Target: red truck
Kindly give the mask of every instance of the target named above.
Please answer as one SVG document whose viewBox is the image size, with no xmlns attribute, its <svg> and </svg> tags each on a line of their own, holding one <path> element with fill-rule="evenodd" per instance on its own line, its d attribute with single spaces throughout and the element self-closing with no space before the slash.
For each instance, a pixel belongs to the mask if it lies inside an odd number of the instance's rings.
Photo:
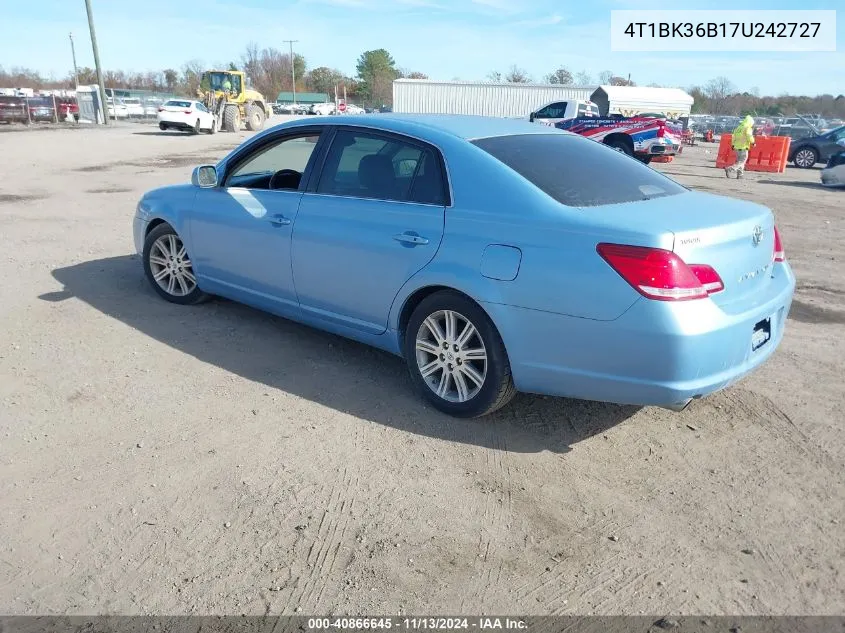
<svg viewBox="0 0 845 633">
<path fill-rule="evenodd" d="M 56 97 L 56 103 L 58 110 L 58 116 L 60 121 L 66 120 L 72 117 L 77 123 L 79 120 L 79 106 L 76 98 L 72 97 Z"/>
</svg>

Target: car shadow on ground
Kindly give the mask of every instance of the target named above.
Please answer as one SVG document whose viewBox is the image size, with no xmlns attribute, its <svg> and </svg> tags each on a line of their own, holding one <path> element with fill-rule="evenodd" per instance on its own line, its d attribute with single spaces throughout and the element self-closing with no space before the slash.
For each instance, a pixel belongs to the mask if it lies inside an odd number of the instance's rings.
<svg viewBox="0 0 845 633">
<path fill-rule="evenodd" d="M 132 135 L 151 136 L 163 136 L 184 137 L 186 138 L 195 136 L 197 135 L 187 131 L 169 130 L 165 131 L 157 130 L 155 131 L 145 131 L 133 132 Z"/>
<path fill-rule="evenodd" d="M 198 306 L 178 306 L 159 299 L 143 276 L 140 259 L 134 255 L 94 260 L 54 270 L 53 275 L 65 289 L 38 297 L 52 303 L 74 298 L 168 346 L 244 378 L 295 395 L 348 414 L 416 434 L 457 442 L 517 452 L 567 452 L 573 444 L 601 433 L 633 416 L 640 408 L 539 396 L 519 395 L 509 406 L 490 416 L 477 420 L 460 420 L 438 413 L 414 392 L 403 361 L 393 355 L 219 298 Z"/>
<path fill-rule="evenodd" d="M 787 181 L 771 179 L 761 179 L 756 181 L 762 184 L 771 184 L 803 188 L 807 188 L 819 190 L 823 190 L 828 189 L 819 182 L 795 181 Z"/>
</svg>

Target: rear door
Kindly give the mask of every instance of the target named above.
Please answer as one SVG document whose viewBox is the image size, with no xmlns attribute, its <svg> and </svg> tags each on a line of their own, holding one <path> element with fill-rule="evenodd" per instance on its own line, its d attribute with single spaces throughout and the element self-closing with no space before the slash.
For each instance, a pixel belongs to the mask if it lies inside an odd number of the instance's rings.
<svg viewBox="0 0 845 633">
<path fill-rule="evenodd" d="M 292 257 L 293 278 L 301 308 L 306 315 L 364 332 L 378 334 L 386 330 L 390 307 L 402 284 L 434 258 L 442 238 L 445 208 L 449 200 L 444 165 L 438 149 L 402 136 L 349 127 L 337 129 L 326 155 L 320 176 L 311 182 L 301 201 L 293 232 Z"/>
</svg>

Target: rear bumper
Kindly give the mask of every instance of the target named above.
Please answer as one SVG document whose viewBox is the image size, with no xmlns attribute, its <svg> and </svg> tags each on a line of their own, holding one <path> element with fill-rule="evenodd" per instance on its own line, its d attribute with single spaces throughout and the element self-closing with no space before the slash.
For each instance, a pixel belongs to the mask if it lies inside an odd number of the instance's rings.
<svg viewBox="0 0 845 633">
<path fill-rule="evenodd" d="M 794 276 L 787 264 L 777 264 L 765 298 L 758 299 L 752 307 L 740 314 L 729 314 L 710 300 L 679 302 L 664 302 L 639 299 L 625 314 L 613 321 L 598 321 L 494 304 L 484 305 L 498 327 L 507 348 L 516 387 L 521 391 L 625 404 L 676 407 L 692 398 L 702 397 L 731 385 L 768 359 L 781 341 L 795 286 Z M 755 325 L 766 319 L 770 319 L 771 337 L 763 346 L 753 352 L 751 340 Z"/>
</svg>

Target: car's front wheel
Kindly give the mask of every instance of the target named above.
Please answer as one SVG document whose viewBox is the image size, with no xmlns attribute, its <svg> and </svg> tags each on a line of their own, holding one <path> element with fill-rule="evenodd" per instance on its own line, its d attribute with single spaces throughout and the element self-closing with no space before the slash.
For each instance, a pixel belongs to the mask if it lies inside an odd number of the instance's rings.
<svg viewBox="0 0 845 633">
<path fill-rule="evenodd" d="M 167 301 L 185 305 L 195 304 L 207 299 L 208 295 L 199 289 L 190 257 L 182 240 L 172 227 L 166 224 L 160 224 L 152 229 L 146 237 L 143 253 L 143 263 L 145 274 L 156 292 Z"/>
<path fill-rule="evenodd" d="M 493 323 L 481 308 L 467 297 L 453 291 L 441 291 L 428 296 L 413 311 L 405 331 L 404 354 L 412 380 L 422 395 L 440 411 L 458 417 L 477 417 L 489 414 L 507 404 L 516 393 L 505 348 Z"/>
<path fill-rule="evenodd" d="M 800 168 L 811 168 L 818 160 L 818 153 L 811 147 L 804 147 L 797 151 L 794 156 L 793 161 L 796 166 Z"/>
</svg>

